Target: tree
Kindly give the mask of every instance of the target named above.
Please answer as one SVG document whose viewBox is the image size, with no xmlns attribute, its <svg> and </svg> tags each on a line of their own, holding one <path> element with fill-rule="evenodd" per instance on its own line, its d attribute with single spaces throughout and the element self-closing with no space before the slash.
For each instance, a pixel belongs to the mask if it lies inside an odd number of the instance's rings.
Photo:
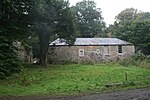
<svg viewBox="0 0 150 100">
<path fill-rule="evenodd" d="M 40 52 L 40 65 L 45 66 L 46 66 L 46 58 L 48 50 L 49 45 L 49 41 L 51 37 L 57 38 L 61 38 L 65 39 L 68 44 L 73 44 L 73 43 L 75 39 L 75 29 L 74 18 L 71 11 L 69 7 L 69 5 L 68 1 L 60 0 L 38 0 L 40 1 L 36 1 L 33 10 L 33 26 L 35 33 L 37 33 L 39 38 Z"/>
<path fill-rule="evenodd" d="M 134 43 L 137 47 L 137 50 L 141 50 L 142 52 L 143 53 L 149 55 L 150 55 L 150 51 L 149 53 L 150 49 L 150 19 L 144 19 L 146 20 L 134 21 L 132 24 L 132 30 L 133 34 L 131 35 L 129 35 L 129 40 Z"/>
<path fill-rule="evenodd" d="M 88 0 L 84 0 L 82 1 L 77 3 L 76 6 L 72 7 L 73 11 L 75 12 L 78 24 L 78 25 L 80 32 L 80 36 L 78 37 L 93 37 L 100 34 L 100 36 L 103 32 L 104 26 L 105 28 L 105 22 L 104 24 L 103 18 L 101 14 L 102 13 L 100 8 L 96 8 L 96 3 L 94 1 Z"/>
<path fill-rule="evenodd" d="M 126 9 L 120 12 L 115 18 L 117 22 L 122 22 L 120 21 L 126 22 L 124 21 L 129 21 L 137 19 L 141 16 L 142 12 L 140 12 L 136 9 L 132 8 L 126 8 Z"/>
<path fill-rule="evenodd" d="M 15 41 L 21 41 L 25 39 L 29 36 L 30 33 L 30 29 L 29 24 L 30 23 L 28 13 L 30 9 L 31 4 L 32 4 L 31 0 L 1 0 L 0 3 L 0 79 L 2 79 L 6 76 L 10 75 L 15 72 L 20 70 L 20 62 L 18 58 L 17 54 L 18 53 L 14 52 L 19 50 L 15 47 Z M 27 34 L 28 32 L 29 34 Z"/>
<path fill-rule="evenodd" d="M 132 8 L 128 9 L 126 9 L 117 15 L 116 20 L 114 24 L 115 25 L 110 26 L 107 30 L 107 31 L 111 31 L 112 32 L 112 36 L 115 37 L 128 41 L 135 44 L 136 46 L 136 50 L 141 50 L 144 54 L 148 54 L 149 56 L 150 52 L 149 54 L 150 46 L 150 39 L 149 41 L 150 33 L 150 14 L 146 12 L 137 12 L 139 11 Z"/>
<path fill-rule="evenodd" d="M 140 20 L 149 20 L 150 18 L 150 12 L 145 12 L 141 14 L 143 15 L 140 17 Z"/>
</svg>

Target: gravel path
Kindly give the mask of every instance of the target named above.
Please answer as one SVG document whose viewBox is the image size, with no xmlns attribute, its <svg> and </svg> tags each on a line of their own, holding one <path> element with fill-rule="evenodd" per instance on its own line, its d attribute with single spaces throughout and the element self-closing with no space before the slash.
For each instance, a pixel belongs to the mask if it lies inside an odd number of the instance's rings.
<svg viewBox="0 0 150 100">
<path fill-rule="evenodd" d="M 74 96 L 60 97 L 42 96 L 44 97 L 40 96 L 33 97 L 33 96 L 18 97 L 10 96 L 0 97 L 0 100 L 150 100 L 150 88 L 144 88 L 142 89 L 135 89 L 124 91 L 111 92 L 107 93 L 99 93 L 87 94 L 78 96 Z"/>
</svg>

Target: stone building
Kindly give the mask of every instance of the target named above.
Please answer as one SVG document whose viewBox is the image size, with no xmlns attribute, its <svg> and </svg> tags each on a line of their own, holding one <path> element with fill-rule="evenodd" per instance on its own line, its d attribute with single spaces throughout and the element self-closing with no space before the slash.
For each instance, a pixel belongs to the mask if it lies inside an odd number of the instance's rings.
<svg viewBox="0 0 150 100">
<path fill-rule="evenodd" d="M 133 55 L 135 51 L 134 46 L 133 44 L 116 38 L 77 38 L 73 46 L 70 46 L 66 44 L 65 40 L 61 39 L 58 39 L 54 41 L 50 44 L 48 55 L 48 61 L 51 62 L 58 63 L 66 61 L 69 62 L 79 62 L 77 63 L 84 62 L 97 62 L 110 60 L 114 60 L 120 58 L 122 59 L 123 58 Z"/>
</svg>

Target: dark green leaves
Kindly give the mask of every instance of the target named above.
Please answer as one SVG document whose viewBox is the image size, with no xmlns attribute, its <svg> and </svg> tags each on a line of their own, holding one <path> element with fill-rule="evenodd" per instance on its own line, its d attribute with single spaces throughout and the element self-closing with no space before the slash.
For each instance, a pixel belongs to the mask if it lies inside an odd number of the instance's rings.
<svg viewBox="0 0 150 100">
<path fill-rule="evenodd" d="M 81 34 L 79 37 L 95 37 L 93 36 L 100 35 L 98 36 L 102 35 L 104 27 L 105 27 L 105 22 L 104 24 L 103 19 L 101 14 L 101 10 L 100 8 L 96 8 L 96 3 L 93 1 L 88 0 L 84 0 L 82 1 L 77 3 L 76 6 L 72 7 L 72 10 L 75 12 L 78 24 L 79 29 Z"/>
<path fill-rule="evenodd" d="M 138 10 L 131 8 L 130 9 L 126 9 L 119 14 L 118 15 L 116 18 L 116 22 L 107 29 L 107 32 L 112 32 L 113 37 L 117 37 L 121 39 L 126 40 L 132 43 L 136 46 L 136 49 L 141 51 L 145 54 L 150 54 L 150 44 L 149 46 L 150 42 L 150 13 L 148 12 L 138 12 Z"/>
</svg>

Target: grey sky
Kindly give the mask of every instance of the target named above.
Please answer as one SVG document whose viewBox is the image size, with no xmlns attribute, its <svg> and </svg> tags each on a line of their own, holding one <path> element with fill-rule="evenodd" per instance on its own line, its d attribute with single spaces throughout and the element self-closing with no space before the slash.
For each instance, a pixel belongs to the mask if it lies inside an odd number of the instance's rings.
<svg viewBox="0 0 150 100">
<path fill-rule="evenodd" d="M 102 10 L 102 16 L 104 17 L 104 21 L 108 24 L 106 25 L 111 24 L 113 24 L 115 16 L 117 15 L 123 10 L 127 8 L 131 8 L 132 7 L 139 10 L 146 12 L 150 12 L 150 0 L 94 0 L 97 4 L 97 8 L 101 8 Z M 74 5 L 78 2 L 83 0 L 69 0 L 69 1 L 71 5 Z"/>
</svg>

